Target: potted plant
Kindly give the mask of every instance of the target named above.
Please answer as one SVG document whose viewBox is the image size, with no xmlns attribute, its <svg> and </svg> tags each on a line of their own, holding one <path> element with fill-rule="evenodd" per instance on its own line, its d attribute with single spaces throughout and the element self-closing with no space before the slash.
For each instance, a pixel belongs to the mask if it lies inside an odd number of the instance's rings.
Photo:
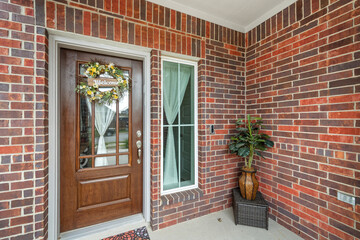
<svg viewBox="0 0 360 240">
<path fill-rule="evenodd" d="M 274 142 L 270 140 L 270 136 L 264 133 L 260 133 L 261 127 L 263 122 L 261 117 L 252 117 L 248 114 L 247 119 L 238 119 L 237 123 L 236 134 L 232 137 L 229 146 L 229 150 L 234 153 L 241 157 L 245 157 L 245 166 L 241 168 L 242 173 L 239 179 L 239 184 L 240 190 L 242 197 L 248 200 L 254 200 L 259 186 L 258 182 L 255 175 L 256 171 L 252 166 L 254 155 L 264 158 L 262 152 L 268 150 L 266 149 L 274 146 Z"/>
</svg>

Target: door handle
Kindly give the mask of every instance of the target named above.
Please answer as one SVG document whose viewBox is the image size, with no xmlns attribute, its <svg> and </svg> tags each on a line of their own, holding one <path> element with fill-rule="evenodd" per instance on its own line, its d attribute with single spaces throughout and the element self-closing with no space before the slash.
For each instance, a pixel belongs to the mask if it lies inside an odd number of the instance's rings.
<svg viewBox="0 0 360 240">
<path fill-rule="evenodd" d="M 141 146 L 142 144 L 140 140 L 139 139 L 136 143 L 137 149 L 138 147 L 137 152 L 137 157 L 138 155 L 137 163 L 140 164 L 141 164 L 141 153 L 142 155 Z"/>
</svg>

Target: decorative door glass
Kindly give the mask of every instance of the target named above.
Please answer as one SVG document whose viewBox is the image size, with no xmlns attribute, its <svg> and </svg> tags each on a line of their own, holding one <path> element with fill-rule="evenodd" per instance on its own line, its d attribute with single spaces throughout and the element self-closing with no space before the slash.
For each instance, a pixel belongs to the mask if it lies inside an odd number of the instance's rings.
<svg viewBox="0 0 360 240">
<path fill-rule="evenodd" d="M 117 101 L 110 104 L 98 104 L 94 102 L 90 102 L 86 97 L 78 95 L 79 104 L 78 107 L 78 115 L 79 119 L 77 131 L 79 136 L 78 145 L 78 164 L 77 169 L 112 166 L 125 164 L 128 165 L 130 160 L 129 142 L 131 142 L 129 130 L 129 122 L 131 122 L 131 115 L 129 111 L 131 102 L 131 97 L 129 92 L 125 92 L 124 96 Z M 84 74 L 85 68 L 82 63 L 78 62 L 78 80 L 87 80 Z M 124 76 L 128 79 L 130 75 L 130 69 L 124 69 Z M 100 91 L 106 91 L 110 89 L 107 87 L 100 87 Z M 110 77 L 104 75 L 103 77 Z"/>
</svg>

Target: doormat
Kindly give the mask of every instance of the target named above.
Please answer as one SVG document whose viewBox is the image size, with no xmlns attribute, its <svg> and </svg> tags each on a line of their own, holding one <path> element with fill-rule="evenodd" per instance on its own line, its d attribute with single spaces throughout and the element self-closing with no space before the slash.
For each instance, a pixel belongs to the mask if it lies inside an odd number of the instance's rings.
<svg viewBox="0 0 360 240">
<path fill-rule="evenodd" d="M 123 233 L 113 236 L 102 239 L 103 240 L 150 240 L 150 239 L 149 235 L 145 226 L 140 228 L 139 228 Z"/>
</svg>

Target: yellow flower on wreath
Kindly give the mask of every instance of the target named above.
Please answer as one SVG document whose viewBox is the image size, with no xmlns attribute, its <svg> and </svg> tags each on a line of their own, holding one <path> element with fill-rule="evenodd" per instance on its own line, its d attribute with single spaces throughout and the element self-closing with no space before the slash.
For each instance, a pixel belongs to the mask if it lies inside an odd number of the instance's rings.
<svg viewBox="0 0 360 240">
<path fill-rule="evenodd" d="M 112 88 L 112 89 L 105 92 L 100 93 L 98 89 L 100 87 L 96 84 L 90 86 L 85 83 L 80 84 L 76 87 L 76 91 L 81 94 L 87 97 L 90 101 L 99 101 L 100 103 L 107 102 L 111 102 L 120 98 L 124 92 L 130 88 L 130 86 L 128 86 L 129 80 L 125 80 L 122 70 L 118 68 L 112 63 L 101 65 L 97 62 L 91 62 L 84 65 L 86 69 L 85 75 L 89 78 L 94 78 L 105 72 L 110 75 L 117 80 L 117 86 Z M 103 99 L 106 98 L 106 101 Z"/>
</svg>

